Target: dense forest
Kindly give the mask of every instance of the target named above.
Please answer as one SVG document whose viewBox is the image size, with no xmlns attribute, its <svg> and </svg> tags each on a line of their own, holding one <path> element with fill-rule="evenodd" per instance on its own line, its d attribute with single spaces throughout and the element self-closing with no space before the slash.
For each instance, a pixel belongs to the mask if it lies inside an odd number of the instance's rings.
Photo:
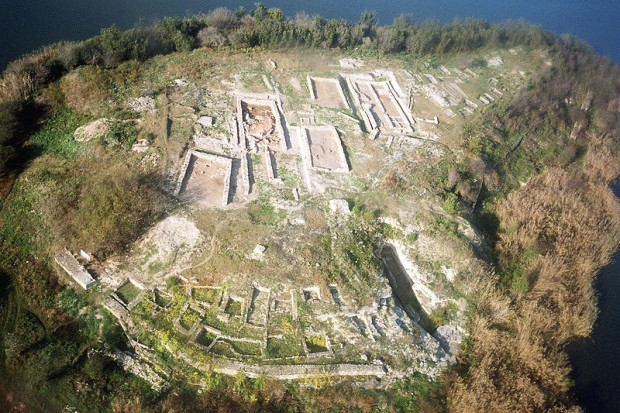
<svg viewBox="0 0 620 413">
<path fill-rule="evenodd" d="M 1 345 L 0 404 L 5 411 L 46 410 L 45 392 L 70 392 L 75 382 L 85 389 L 84 404 L 115 411 L 312 411 L 324 409 L 370 411 L 385 407 L 397 411 L 580 411 L 571 398 L 570 367 L 564 350 L 567 342 L 590 334 L 597 312 L 592 282 L 620 242 L 620 205 L 607 186 L 620 175 L 620 75 L 617 67 L 572 37 L 559 37 L 524 23 L 495 25 L 472 19 L 441 26 L 435 20 L 419 23 L 403 14 L 389 26 L 377 26 L 375 12 L 363 12 L 358 23 L 299 14 L 294 18 L 285 17 L 281 10 L 257 5 L 253 11 L 220 9 L 190 18 L 166 18 L 152 26 L 122 31 L 113 26 L 84 42 L 53 44 L 11 63 L 0 78 L 0 304 Z M 292 48 L 335 49 L 357 53 L 411 58 L 517 47 L 546 50 L 556 63 L 534 77 L 512 99 L 468 123 L 460 133 L 467 158 L 446 172 L 444 186 L 458 197 L 464 216 L 480 228 L 493 251 L 490 271 L 471 303 L 470 332 L 456 365 L 433 383 L 411 376 L 397 386 L 375 391 L 341 385 L 302 389 L 295 383 L 286 386 L 265 379 L 213 378 L 218 384 L 199 394 L 196 389 L 177 382 L 171 392 L 161 396 L 117 367 L 100 349 L 96 330 L 102 328 L 103 346 L 123 346 L 123 335 L 112 318 L 99 322 L 80 312 L 83 298 L 62 291 L 41 245 L 46 239 L 29 240 L 24 234 L 41 219 L 35 214 L 29 220 L 28 194 L 19 194 L 22 204 L 8 202 L 14 183 L 45 146 L 45 140 L 34 146 L 28 141 L 46 125 L 76 123 L 75 115 L 62 112 L 62 93 L 54 82 L 78 67 L 88 68 L 89 75 L 108 88 L 118 87 L 151 57 L 199 48 L 249 51 Z M 90 221 L 79 213 L 97 213 L 97 222 L 107 223 L 97 230 L 96 248 L 106 253 L 122 250 L 163 214 L 170 200 L 158 190 L 151 177 L 110 168 L 50 213 L 59 221 L 60 233 L 80 237 L 65 220 Z M 474 179 L 484 184 L 476 198 L 456 184 Z M 584 125 L 575 140 L 565 136 L 577 121 Z M 100 180 L 107 182 L 93 196 L 87 188 Z M 566 104 L 570 100 L 588 102 L 587 106 Z M 28 405 L 28 397 L 37 397 L 36 406 Z M 510 146 L 520 137 L 518 150 Z M 111 212 L 101 205 L 115 205 Z"/>
</svg>

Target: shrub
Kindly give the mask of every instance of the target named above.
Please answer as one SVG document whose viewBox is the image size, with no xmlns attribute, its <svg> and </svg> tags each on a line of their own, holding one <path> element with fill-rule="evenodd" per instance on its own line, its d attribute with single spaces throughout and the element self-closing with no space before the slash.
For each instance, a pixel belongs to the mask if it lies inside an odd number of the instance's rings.
<svg viewBox="0 0 620 413">
<path fill-rule="evenodd" d="M 323 335 L 315 335 L 313 336 L 305 337 L 305 341 L 309 351 L 313 353 L 325 351 L 327 350 L 326 337 Z"/>
<path fill-rule="evenodd" d="M 112 167 L 103 173 L 94 175 L 85 184 L 79 196 L 72 225 L 77 237 L 78 244 L 90 250 L 103 255 L 120 251 L 137 238 L 148 225 L 161 216 L 167 206 L 167 199 L 156 187 L 153 179 L 139 174 L 129 170 L 125 167 Z"/>
<path fill-rule="evenodd" d="M 79 310 L 83 308 L 86 304 L 82 298 L 78 295 L 74 289 L 69 288 L 62 291 L 58 296 L 58 302 L 61 308 L 63 308 L 68 315 L 72 317 L 77 316 Z"/>
<path fill-rule="evenodd" d="M 122 120 L 116 119 L 111 122 L 110 127 L 110 132 L 106 136 L 102 138 L 106 143 L 111 144 L 119 143 L 126 146 L 130 146 L 135 143 L 138 135 L 138 132 L 133 121 L 129 120 Z"/>
<path fill-rule="evenodd" d="M 211 26 L 218 31 L 225 30 L 229 30 L 238 26 L 239 22 L 238 17 L 234 12 L 227 8 L 223 7 L 218 7 L 209 13 L 205 18 L 208 25 Z"/>
<path fill-rule="evenodd" d="M 410 244 L 414 244 L 417 240 L 419 235 L 418 234 L 417 232 L 409 232 L 405 237 L 406 242 Z"/>
<path fill-rule="evenodd" d="M 279 223 L 284 217 L 284 213 L 280 211 L 276 211 L 274 207 L 266 200 L 261 200 L 263 201 L 254 202 L 248 210 L 248 212 L 250 219 L 254 224 L 269 225 L 275 225 Z"/>
<path fill-rule="evenodd" d="M 458 237 L 458 223 L 446 218 L 442 216 L 437 216 L 433 223 L 432 230 L 442 234 L 451 238 L 455 238 Z"/>
<path fill-rule="evenodd" d="M 487 67 L 487 62 L 485 58 L 483 57 L 478 57 L 474 59 L 473 59 L 471 63 L 471 66 L 475 68 L 483 68 Z"/>
<path fill-rule="evenodd" d="M 454 216 L 459 214 L 461 208 L 459 199 L 457 195 L 453 193 L 448 193 L 442 205 L 444 210 L 449 214 Z"/>
</svg>

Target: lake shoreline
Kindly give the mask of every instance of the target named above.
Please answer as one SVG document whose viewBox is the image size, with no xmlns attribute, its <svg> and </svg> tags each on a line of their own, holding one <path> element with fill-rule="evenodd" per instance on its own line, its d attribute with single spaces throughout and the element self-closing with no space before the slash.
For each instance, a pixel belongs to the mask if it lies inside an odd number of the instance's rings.
<svg viewBox="0 0 620 413">
<path fill-rule="evenodd" d="M 620 42 L 614 41 L 617 37 L 614 17 L 620 15 L 620 4 L 594 4 L 584 1 L 565 2 L 554 0 L 543 5 L 529 0 L 516 9 L 512 6 L 483 1 L 473 7 L 467 1 L 441 0 L 428 5 L 420 1 L 408 2 L 393 1 L 383 5 L 378 11 L 375 3 L 364 0 L 354 9 L 343 0 L 338 0 L 327 3 L 304 1 L 293 4 L 280 0 L 265 2 L 265 7 L 276 7 L 282 9 L 286 17 L 294 18 L 297 12 L 305 11 L 309 16 L 320 15 L 326 18 L 344 19 L 354 23 L 358 21 L 363 10 L 377 10 L 378 22 L 385 26 L 402 13 L 411 13 L 418 23 L 434 18 L 443 23 L 449 23 L 455 18 L 465 19 L 469 17 L 482 18 L 492 23 L 522 19 L 557 34 L 569 33 L 589 43 L 596 52 L 607 56 L 616 63 L 620 62 Z M 205 13 L 218 7 L 227 7 L 234 10 L 239 6 L 251 11 L 254 6 L 254 1 L 240 1 L 234 4 L 219 0 L 210 0 L 203 2 L 196 0 L 184 0 L 177 2 L 166 0 L 141 1 L 113 0 L 104 3 L 91 0 L 74 1 L 64 0 L 34 2 L 33 0 L 7 0 L 3 5 L 3 14 L 0 18 L 0 37 L 5 45 L 0 53 L 0 71 L 4 70 L 9 62 L 46 45 L 65 40 L 80 41 L 98 34 L 101 29 L 114 25 L 124 29 L 152 23 L 166 16 L 181 17 L 199 13 Z"/>
<path fill-rule="evenodd" d="M 616 373 L 620 368 L 620 349 L 615 345 L 620 337 L 620 319 L 616 316 L 620 311 L 620 248 L 617 248 L 610 263 L 600 271 L 594 284 L 598 299 L 597 305 L 599 312 L 591 336 L 573 341 L 566 347 L 572 369 L 571 377 L 575 382 L 574 392 L 578 403 L 588 412 L 600 412 L 611 411 L 620 407 L 620 396 L 615 390 L 620 388 L 620 379 Z M 616 181 L 611 187 L 620 201 L 620 181 Z"/>
</svg>

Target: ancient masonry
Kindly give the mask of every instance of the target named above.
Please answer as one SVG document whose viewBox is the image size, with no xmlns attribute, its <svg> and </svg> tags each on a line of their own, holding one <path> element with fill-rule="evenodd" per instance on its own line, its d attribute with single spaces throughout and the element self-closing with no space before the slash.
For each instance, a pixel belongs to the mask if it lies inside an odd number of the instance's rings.
<svg viewBox="0 0 620 413">
<path fill-rule="evenodd" d="M 191 150 L 187 154 L 180 173 L 175 193 L 176 197 L 186 195 L 196 201 L 210 206 L 227 205 L 229 198 L 232 168 L 232 159 L 227 157 Z"/>
<path fill-rule="evenodd" d="M 234 375 L 241 371 L 248 377 L 255 378 L 264 375 L 281 380 L 294 380 L 307 379 L 321 377 L 356 377 L 365 376 L 382 377 L 386 375 L 385 367 L 381 365 L 336 364 L 316 365 L 280 365 L 276 366 L 264 365 L 258 366 L 250 365 L 239 362 L 226 361 L 225 362 L 220 361 L 213 366 L 213 371 L 221 374 Z"/>
<path fill-rule="evenodd" d="M 145 294 L 145 287 L 133 279 L 125 279 L 115 291 L 110 294 L 104 303 L 104 306 L 114 315 L 120 320 L 124 320 L 131 310 L 141 301 Z M 129 286 L 137 290 L 136 297 L 129 301 L 127 297 L 123 297 L 120 293 L 120 291 L 124 286 Z"/>
<path fill-rule="evenodd" d="M 400 88 L 395 81 L 391 80 L 383 81 L 377 81 L 370 75 L 344 75 L 356 105 L 361 109 L 361 114 L 369 130 L 378 131 L 386 135 L 395 134 L 412 134 L 413 130 L 412 125 L 416 123 L 409 111 L 405 110 L 406 106 L 399 97 L 399 92 Z M 376 131 L 374 135 L 376 138 Z"/>
<path fill-rule="evenodd" d="M 439 331 L 428 319 L 433 310 L 428 304 L 434 302 L 428 286 L 410 277 L 395 246 L 386 245 L 380 252 L 391 288 L 381 293 L 370 307 L 360 307 L 331 283 L 328 287 L 292 285 L 263 287 L 257 284 L 210 286 L 187 285 L 187 301 L 177 306 L 171 304 L 178 296 L 161 299 L 159 288 L 147 290 L 129 279 L 120 280 L 104 304 L 119 320 L 137 354 L 156 366 L 152 351 L 138 341 L 138 331 L 151 333 L 152 324 L 137 322 L 144 319 L 144 308 L 156 313 L 168 311 L 171 330 L 182 335 L 187 346 L 169 353 L 199 369 L 232 375 L 242 372 L 251 377 L 263 374 L 280 379 L 298 379 L 332 376 L 382 376 L 392 374 L 389 367 L 378 361 L 369 361 L 368 353 L 382 348 L 386 339 L 394 340 L 406 347 L 413 336 L 427 352 L 416 363 L 420 371 L 430 371 L 442 362 L 450 348 L 449 334 Z M 361 117 L 373 139 L 380 134 L 386 137 L 387 147 L 405 135 L 413 135 L 414 124 L 423 132 L 424 123 L 439 124 L 438 116 L 412 117 L 414 95 L 423 94 L 436 103 L 450 116 L 457 112 L 464 116 L 482 105 L 490 104 L 502 96 L 498 83 L 469 98 L 462 78 L 476 76 L 474 72 L 439 66 L 439 72 L 417 74 L 401 71 L 408 92 L 403 92 L 393 72 L 381 70 L 363 73 L 342 73 L 332 78 L 306 77 L 312 103 L 301 107 L 295 114 L 299 120 L 290 137 L 281 100 L 273 79 L 261 76 L 271 94 L 234 94 L 232 115 L 227 126 L 230 133 L 223 140 L 199 134 L 193 138 L 197 149 L 187 151 L 175 190 L 176 196 L 212 207 L 224 207 L 244 191 L 247 196 L 252 190 L 255 163 L 264 163 L 269 183 L 279 183 L 278 166 L 285 180 L 289 173 L 300 173 L 310 192 L 323 191 L 334 180 L 345 180 L 345 175 L 334 175 L 349 171 L 349 164 L 341 136 L 342 129 L 320 123 L 334 112 L 357 124 Z M 95 282 L 67 250 L 57 255 L 56 261 L 86 289 Z M 344 216 L 351 212 L 347 200 L 332 199 L 329 204 L 332 215 Z M 350 59 L 341 61 L 343 71 L 358 68 L 364 63 Z M 266 248 L 259 244 L 249 259 L 262 260 Z M 198 120 L 200 131 L 213 125 L 213 118 L 203 117 Z M 294 200 L 299 201 L 300 195 L 298 187 L 292 188 Z M 580 132 L 577 123 L 573 129 L 573 138 Z M 349 110 L 328 111 L 324 107 Z"/>
<path fill-rule="evenodd" d="M 267 172 L 267 176 L 270 182 L 281 181 L 277 177 L 277 171 L 272 152 L 271 151 L 268 146 L 266 146 L 264 156 L 266 167 Z"/>
<path fill-rule="evenodd" d="M 245 295 L 236 295 L 223 287 L 201 286 L 186 286 L 188 300 L 174 317 L 172 327 L 190 340 L 188 344 L 200 352 L 205 352 L 214 356 L 203 360 L 194 358 L 182 350 L 174 351 L 174 355 L 198 368 L 232 376 L 241 371 L 251 378 L 261 373 L 274 378 L 287 380 L 333 376 L 367 376 L 382 377 L 391 372 L 382 362 L 369 363 L 355 363 L 354 359 L 343 359 L 338 364 L 327 360 L 343 356 L 343 342 L 371 346 L 389 333 L 398 335 L 400 330 L 410 333 L 420 327 L 416 320 L 409 320 L 405 313 L 413 309 L 398 307 L 393 298 L 381 298 L 375 308 L 351 308 L 342 297 L 336 284 L 329 284 L 327 297 L 323 297 L 320 287 L 315 285 L 275 291 L 253 283 Z M 138 341 L 138 322 L 133 320 L 133 308 L 143 300 L 154 313 L 170 311 L 173 297 L 169 295 L 163 302 L 157 298 L 162 292 L 157 288 L 148 290 L 131 279 L 124 279 L 105 302 L 104 306 L 116 316 L 137 353 L 149 363 L 154 360 L 153 351 Z M 291 333 L 279 323 L 289 317 L 295 321 L 299 316 L 296 296 L 305 302 L 306 311 L 327 310 L 318 316 L 339 326 L 332 330 L 325 330 L 323 326 L 308 324 L 292 338 L 294 344 L 290 353 L 274 356 L 272 352 L 286 342 L 290 347 Z M 441 359 L 445 356 L 440 344 L 429 337 L 425 345 L 434 346 L 431 351 Z M 289 365 L 290 360 L 296 360 L 302 364 Z M 266 364 L 255 364 L 258 358 Z"/>
<path fill-rule="evenodd" d="M 268 145 L 271 150 L 277 150 L 288 151 L 288 146 L 283 127 L 283 122 L 281 114 L 279 98 L 268 95 L 241 95 L 236 98 L 238 130 L 237 145 L 243 147 L 253 148 L 262 143 Z"/>
<path fill-rule="evenodd" d="M 336 128 L 329 126 L 305 126 L 300 129 L 302 155 L 309 169 L 320 170 L 334 172 L 349 172 L 349 168 L 344 150 Z"/>
<path fill-rule="evenodd" d="M 280 182 L 277 176 L 277 166 L 276 162 L 278 153 L 287 152 L 289 148 L 280 97 L 267 94 L 262 95 L 244 94 L 235 96 L 236 116 L 230 126 L 232 137 L 228 143 L 208 137 L 200 136 L 194 137 L 195 145 L 208 151 L 189 150 L 182 165 L 175 191 L 176 196 L 210 207 L 220 207 L 228 205 L 230 198 L 230 188 L 234 181 L 241 183 L 238 193 L 243 189 L 243 194 L 247 196 L 252 192 L 252 164 L 249 153 L 263 153 L 269 182 Z M 231 157 L 218 154 L 222 152 L 230 153 Z M 233 162 L 240 166 L 233 171 Z M 237 169 L 239 172 L 239 181 L 237 179 Z"/>
<path fill-rule="evenodd" d="M 413 74 L 405 70 L 401 71 L 402 75 L 409 81 L 409 89 L 408 94 L 409 108 L 413 110 L 414 102 L 414 91 L 427 97 L 443 109 L 444 113 L 449 117 L 454 117 L 458 114 L 463 117 L 470 115 L 481 105 L 490 105 L 505 94 L 497 88 L 499 84 L 498 79 L 493 78 L 489 79 L 491 86 L 477 96 L 478 104 L 472 101 L 459 85 L 468 79 L 480 77 L 475 72 L 468 68 L 461 70 L 454 68 L 448 69 L 440 64 L 439 69 L 441 76 L 435 76 L 429 73 L 421 74 Z M 433 119 L 416 118 L 416 122 L 438 123 L 437 116 Z M 490 59 L 496 64 L 500 64 L 497 59 Z"/>
<path fill-rule="evenodd" d="M 86 290 L 94 286 L 97 282 L 66 248 L 55 255 L 55 260 L 77 283 Z"/>
<path fill-rule="evenodd" d="M 229 203 L 231 184 L 236 188 L 234 198 L 243 193 L 246 197 L 251 193 L 254 180 L 251 152 L 262 156 L 268 182 L 279 184 L 283 182 L 278 176 L 278 166 L 282 154 L 290 154 L 291 146 L 279 94 L 258 94 L 236 93 L 234 97 L 235 115 L 229 129 L 232 135 L 227 145 L 212 138 L 199 136 L 195 141 L 196 145 L 204 148 L 207 152 L 192 150 L 187 153 L 177 184 L 175 194 L 187 200 L 199 203 L 208 207 L 222 207 Z M 403 102 L 405 95 L 399 85 L 393 72 L 377 70 L 369 74 L 341 74 L 336 78 L 306 77 L 312 100 L 320 106 L 351 110 L 354 104 L 371 132 L 370 136 L 373 140 L 381 133 L 390 139 L 401 134 L 412 134 L 415 120 Z M 306 124 L 298 129 L 299 151 L 305 166 L 304 180 L 310 192 L 321 191 L 325 188 L 319 176 L 311 172 L 349 172 L 349 164 L 337 129 L 332 126 L 315 126 L 309 121 L 315 117 L 311 113 Z M 348 101 L 343 82 L 351 92 L 352 102 Z M 221 155 L 214 155 L 225 151 L 231 158 Z M 454 85 L 455 94 L 461 89 Z M 438 123 L 437 117 L 429 122 Z"/>
<path fill-rule="evenodd" d="M 349 105 L 345 96 L 341 85 L 339 79 L 321 78 L 309 76 L 307 78 L 307 82 L 310 93 L 311 99 L 315 101 L 320 105 L 323 106 L 336 108 L 349 109 Z"/>
</svg>

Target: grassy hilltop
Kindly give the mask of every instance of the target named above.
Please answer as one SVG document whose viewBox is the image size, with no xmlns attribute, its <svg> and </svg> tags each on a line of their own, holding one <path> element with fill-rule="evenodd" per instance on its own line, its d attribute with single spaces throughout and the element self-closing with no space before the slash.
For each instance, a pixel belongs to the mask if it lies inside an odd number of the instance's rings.
<svg viewBox="0 0 620 413">
<path fill-rule="evenodd" d="M 298 14 L 294 19 L 259 4 L 253 12 L 221 10 L 185 19 L 165 19 L 155 25 L 122 32 L 114 26 L 83 42 L 53 44 L 10 64 L 0 80 L 0 394 L 2 407 L 28 411 L 88 410 L 107 411 L 579 411 L 572 398 L 565 344 L 590 334 L 597 312 L 592 282 L 620 242 L 620 205 L 607 185 L 620 176 L 620 78 L 617 67 L 571 37 L 559 38 L 527 24 L 492 25 L 480 20 L 457 21 L 447 26 L 400 17 L 390 26 L 377 26 L 374 12 L 363 12 L 359 24 Z M 54 260 L 67 247 L 99 282 L 84 291 Z M 78 255 L 80 249 L 93 256 L 91 262 Z M 400 285 L 403 273 L 412 286 Z"/>
</svg>

